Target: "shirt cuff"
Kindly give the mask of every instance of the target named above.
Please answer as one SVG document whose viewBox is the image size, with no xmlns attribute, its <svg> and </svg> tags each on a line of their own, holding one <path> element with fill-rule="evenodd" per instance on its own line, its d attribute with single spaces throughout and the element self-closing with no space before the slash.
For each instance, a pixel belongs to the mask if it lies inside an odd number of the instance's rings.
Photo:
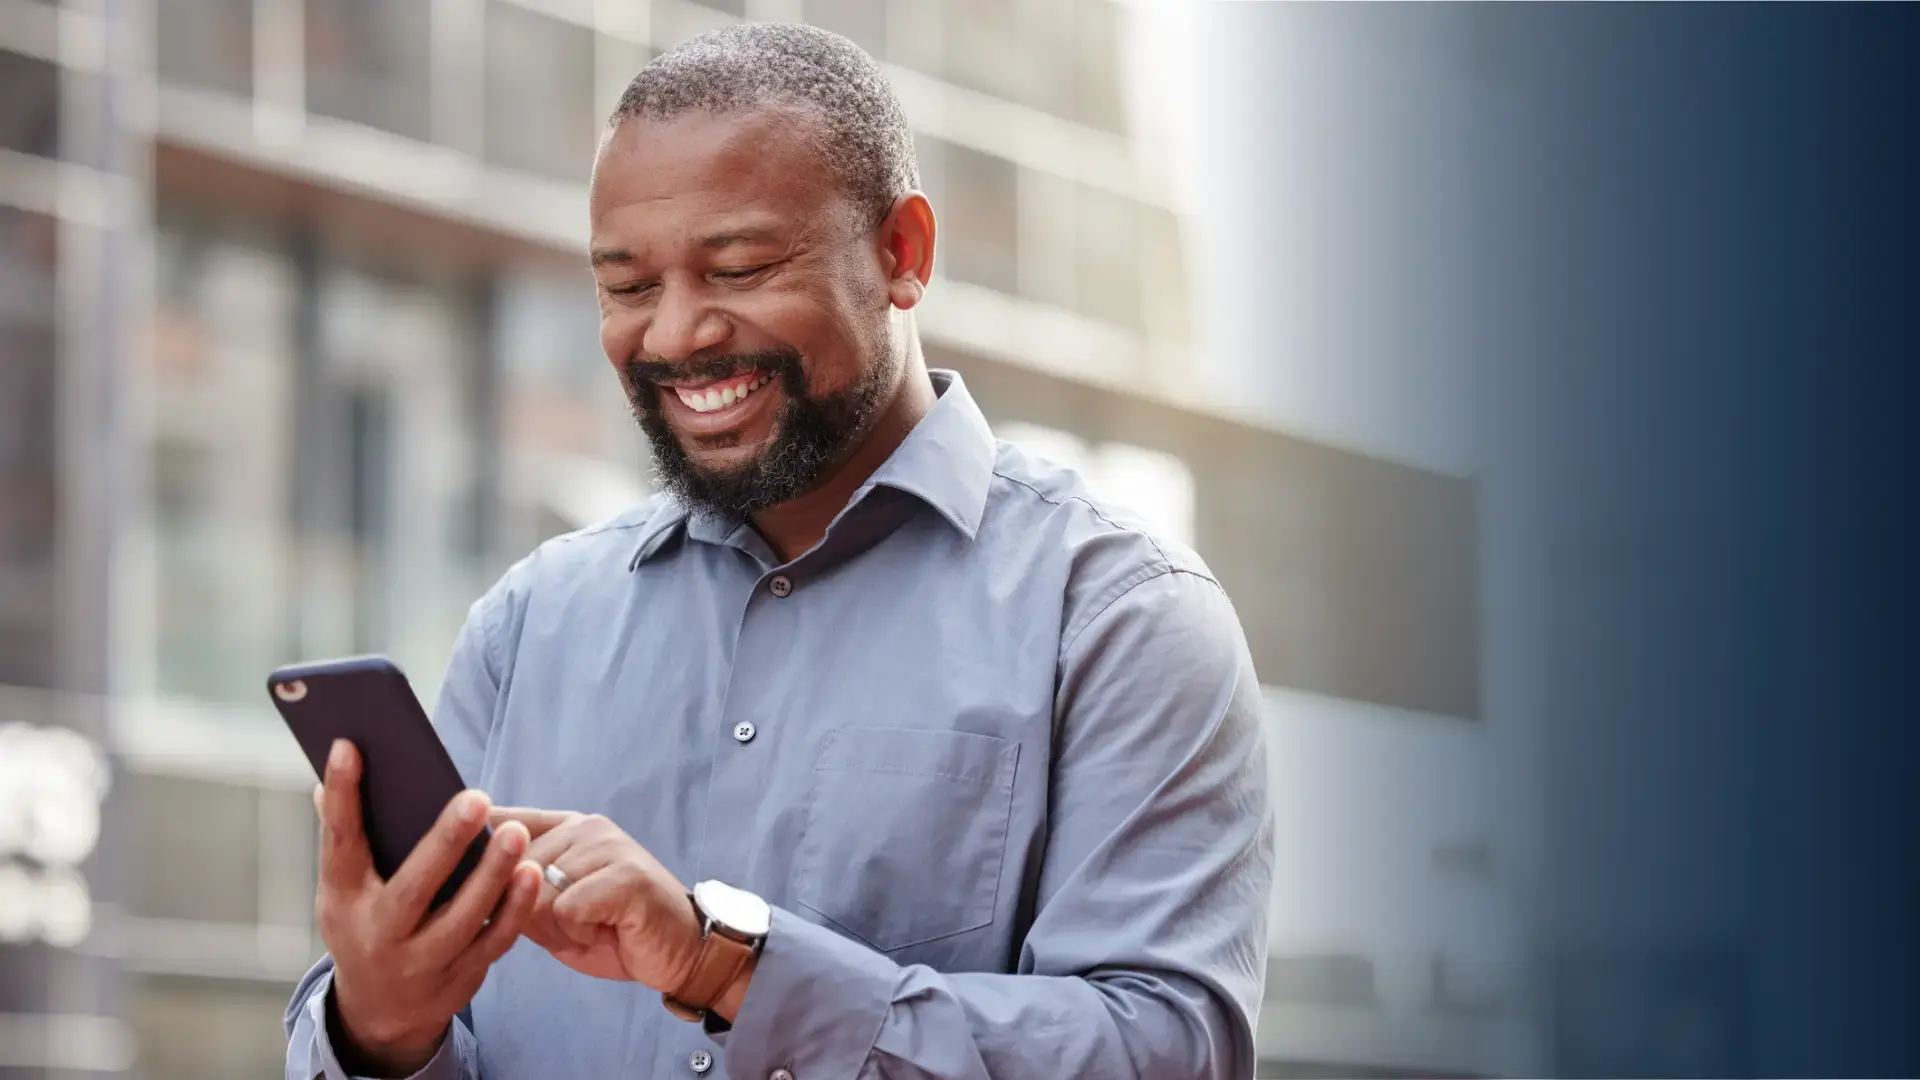
<svg viewBox="0 0 1920 1080">
<path fill-rule="evenodd" d="M 901 968 L 889 958 L 837 933 L 775 907 L 772 924 L 725 1045 L 725 1063 L 730 1080 L 767 1080 L 777 1069 L 787 1069 L 795 1078 L 848 1077 L 859 1075 L 888 1016 Z"/>
<path fill-rule="evenodd" d="M 312 1028 L 308 1076 L 329 1080 L 368 1080 L 348 1075 L 341 1066 L 331 1045 L 326 1022 L 327 1004 L 332 992 L 332 980 L 330 972 L 313 990 L 306 1002 L 304 1023 Z M 405 1080 L 469 1080 L 479 1075 L 474 1065 L 475 1049 L 472 1035 L 462 1024 L 455 1020 L 432 1060 Z"/>
</svg>

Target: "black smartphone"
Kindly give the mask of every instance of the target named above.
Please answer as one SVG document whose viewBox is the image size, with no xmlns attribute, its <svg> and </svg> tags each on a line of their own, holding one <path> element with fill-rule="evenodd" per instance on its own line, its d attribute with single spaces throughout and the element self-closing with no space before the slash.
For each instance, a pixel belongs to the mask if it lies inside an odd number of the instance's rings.
<svg viewBox="0 0 1920 1080">
<path fill-rule="evenodd" d="M 403 672 L 385 656 L 362 656 L 286 666 L 274 671 L 267 680 L 270 697 L 319 776 L 324 776 L 327 759 L 335 739 L 347 739 L 357 747 L 363 764 L 360 790 L 363 822 L 376 871 L 389 880 L 465 784 Z M 484 827 L 434 899 L 435 908 L 449 900 L 478 864 L 492 833 Z"/>
</svg>

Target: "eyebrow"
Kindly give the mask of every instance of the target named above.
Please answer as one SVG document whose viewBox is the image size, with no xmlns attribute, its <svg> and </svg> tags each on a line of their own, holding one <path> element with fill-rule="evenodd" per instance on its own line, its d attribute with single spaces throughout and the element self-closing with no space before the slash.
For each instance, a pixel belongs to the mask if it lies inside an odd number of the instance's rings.
<svg viewBox="0 0 1920 1080">
<path fill-rule="evenodd" d="M 769 228 L 741 227 L 703 236 L 697 241 L 700 247 L 707 250 L 717 250 L 736 245 L 774 242 L 779 238 L 776 230 Z M 590 251 L 590 265 L 594 268 L 610 265 L 632 265 L 636 260 L 634 254 L 626 248 L 601 248 Z"/>
<path fill-rule="evenodd" d="M 701 247 L 710 250 L 723 248 L 737 244 L 746 244 L 770 242 L 776 238 L 775 230 L 768 228 L 743 227 L 731 229 L 702 237 L 699 242 Z"/>
</svg>

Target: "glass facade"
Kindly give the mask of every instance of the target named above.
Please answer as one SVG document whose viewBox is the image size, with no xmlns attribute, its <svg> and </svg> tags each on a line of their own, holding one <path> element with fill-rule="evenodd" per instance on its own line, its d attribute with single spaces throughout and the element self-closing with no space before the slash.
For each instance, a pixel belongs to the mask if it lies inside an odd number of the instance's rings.
<svg viewBox="0 0 1920 1080">
<path fill-rule="evenodd" d="M 304 51 L 306 70 L 306 104 L 313 112 L 421 140 L 431 138 L 432 80 L 431 16 L 437 5 L 429 3 L 391 3 L 386 0 L 304 0 Z"/>
<path fill-rule="evenodd" d="M 55 417 L 57 277 L 57 221 L 46 216 L 0 207 L 0 685 L 51 687 L 56 669 L 56 597 L 57 477 Z"/>
<path fill-rule="evenodd" d="M 604 112 L 635 69 L 678 37 L 770 5 L 665 0 L 637 8 L 575 0 L 189 0 L 153 27 L 157 90 L 196 103 L 189 123 L 163 108 L 154 137 L 162 159 L 130 258 L 151 265 L 150 289 L 120 298 L 139 346 L 125 356 L 116 446 L 125 446 L 124 538 L 99 578 L 114 582 L 116 726 L 126 905 L 116 929 L 132 979 L 125 1009 L 142 1076 L 277 1076 L 281 1002 L 313 954 L 311 775 L 259 692 L 263 673 L 289 660 L 372 651 L 395 657 L 427 701 L 468 607 L 509 563 L 542 541 L 629 507 L 651 490 L 647 449 L 599 346 L 596 302 L 583 258 L 585 179 Z M 1190 339 L 1181 214 L 1133 170 L 1120 42 L 1130 10 L 1108 0 L 808 0 L 785 5 L 896 65 L 940 227 L 938 275 L 921 324 L 930 362 L 959 369 L 1000 433 L 1081 468 L 1099 489 L 1203 553 L 1234 595 L 1265 682 L 1309 694 L 1461 718 L 1481 715 L 1472 484 L 1322 446 L 1156 396 L 1145 386 L 1177 380 Z M 65 478 L 57 353 L 62 218 L 0 187 L 0 688 L 50 686 L 61 663 L 55 559 Z M 90 77 L 37 56 L 0 52 L 0 148 L 52 158 L 61 144 L 58 101 Z M 1333 985 L 1344 1008 L 1373 991 L 1371 959 L 1342 955 L 1286 967 L 1277 985 L 1297 997 Z M 472 200 L 425 198 L 410 181 L 424 171 Z M 257 129 L 255 93 L 301 122 Z M 1098 153 L 1056 153 L 1035 140 L 1066 139 Z M 1054 353 L 1078 350 L 1087 369 L 1070 375 Z"/>
</svg>

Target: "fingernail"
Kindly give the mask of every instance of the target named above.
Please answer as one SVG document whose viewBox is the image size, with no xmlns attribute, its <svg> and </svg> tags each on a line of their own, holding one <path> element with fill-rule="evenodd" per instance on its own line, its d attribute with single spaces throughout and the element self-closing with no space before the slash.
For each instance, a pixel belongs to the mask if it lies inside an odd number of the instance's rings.
<svg viewBox="0 0 1920 1080">
<path fill-rule="evenodd" d="M 469 792 L 463 796 L 465 802 L 459 812 L 461 818 L 469 823 L 476 823 L 485 819 L 489 811 L 488 803 L 485 797 L 476 792 Z"/>
<path fill-rule="evenodd" d="M 344 769 L 347 763 L 348 745 L 347 741 L 343 739 L 336 739 L 331 745 L 328 760 L 328 766 L 330 770 L 337 770 Z"/>
<path fill-rule="evenodd" d="M 523 829 L 510 827 L 501 829 L 501 846 L 508 855 L 516 858 L 523 853 L 527 845 L 528 836 Z"/>
</svg>

